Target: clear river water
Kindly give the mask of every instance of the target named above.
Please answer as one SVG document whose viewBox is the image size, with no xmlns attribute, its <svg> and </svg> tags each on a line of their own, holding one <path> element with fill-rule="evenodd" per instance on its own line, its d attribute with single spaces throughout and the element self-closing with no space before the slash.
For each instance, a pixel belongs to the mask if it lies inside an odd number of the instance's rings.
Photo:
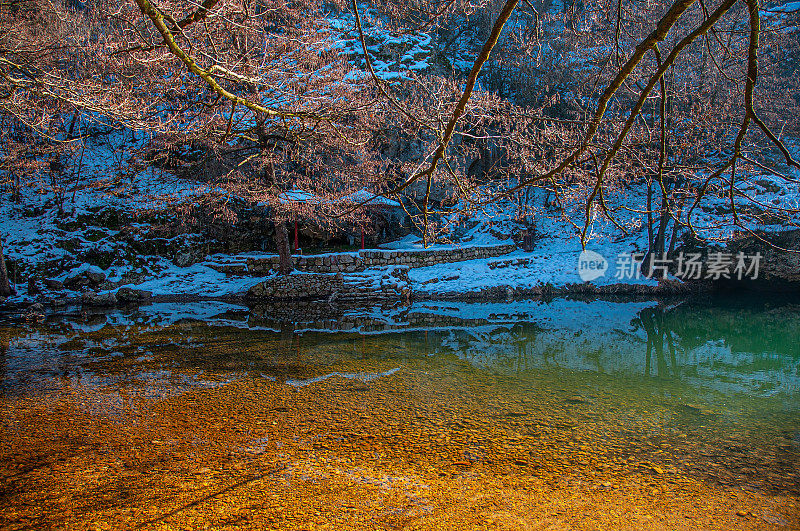
<svg viewBox="0 0 800 531">
<path fill-rule="evenodd" d="M 734 529 L 800 528 L 800 303 L 774 298 L 768 301 L 734 299 L 656 302 L 556 300 L 494 303 L 416 302 L 410 307 L 353 309 L 319 305 L 249 308 L 226 302 L 166 303 L 100 312 L 65 311 L 39 320 L 7 315 L 0 322 L 0 528 L 350 528 L 616 528 L 665 529 L 683 527 Z"/>
</svg>

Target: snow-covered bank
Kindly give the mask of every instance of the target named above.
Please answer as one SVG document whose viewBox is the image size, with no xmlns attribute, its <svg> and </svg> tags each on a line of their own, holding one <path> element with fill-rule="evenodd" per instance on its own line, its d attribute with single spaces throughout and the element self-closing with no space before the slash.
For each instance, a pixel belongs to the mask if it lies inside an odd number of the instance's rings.
<svg viewBox="0 0 800 531">
<path fill-rule="evenodd" d="M 98 177 L 91 186 L 78 189 L 60 215 L 53 194 L 46 187 L 25 189 L 19 203 L 0 203 L 0 231 L 16 295 L 5 300 L 8 305 L 84 303 L 88 305 L 112 305 L 164 300 L 238 299 L 268 281 L 280 290 L 282 282 L 269 267 L 272 241 L 259 228 L 240 219 L 219 234 L 195 225 L 192 234 L 174 208 L 153 212 L 146 198 L 158 193 L 179 199 L 191 198 L 195 184 L 165 174 L 145 172 L 134 177 L 136 189 L 124 193 Z M 498 203 L 468 217 L 439 220 L 452 229 L 446 239 L 426 246 L 414 234 L 359 252 L 351 248 L 335 254 L 332 247 L 322 247 L 323 254 L 306 255 L 297 261 L 297 276 L 311 272 L 338 275 L 331 283 L 343 287 L 330 301 L 346 299 L 347 286 L 359 286 L 358 300 L 385 299 L 385 289 L 399 283 L 387 275 L 387 266 L 409 266 L 407 285 L 396 289 L 397 300 L 494 300 L 552 296 L 567 293 L 651 296 L 691 290 L 672 276 L 666 283 L 642 277 L 638 263 L 650 246 L 646 213 L 639 208 L 648 202 L 643 189 L 631 188 L 606 198 L 614 210 L 616 225 L 599 213 L 571 212 L 566 206 L 542 205 L 538 199 L 524 208 L 513 202 Z M 763 230 L 776 237 L 795 225 L 774 217 L 732 225 L 724 198 L 710 197 L 692 215 L 694 236 L 682 225 L 670 230 L 665 248 L 678 250 L 685 240 L 696 241 L 707 268 L 709 253 L 743 251 L 751 257 L 759 250 L 752 247 L 726 248 L 732 237 L 744 242 L 748 230 Z M 796 212 L 798 185 L 760 174 L 741 182 L 758 201 Z M 792 256 L 764 255 L 763 267 L 778 262 L 777 275 L 799 285 Z M 579 235 L 585 222 L 586 226 L 585 256 Z M 529 249 L 509 251 L 514 240 Z M 263 219 L 266 214 L 246 211 L 251 219 Z M 395 253 L 408 253 L 407 260 L 395 260 Z M 792 241 L 785 248 L 800 247 L 800 240 Z M 584 261 L 594 270 L 581 269 Z M 325 291 L 326 302 L 334 293 Z M 258 261 L 264 268 L 250 267 Z M 691 289 L 704 287 L 695 283 Z"/>
<path fill-rule="evenodd" d="M 542 246 L 530 252 L 519 251 L 494 259 L 476 260 L 412 269 L 410 275 L 415 291 L 432 299 L 441 294 L 470 293 L 479 292 L 494 288 L 509 288 L 515 290 L 540 289 L 544 287 L 560 289 L 584 283 L 579 274 L 579 260 L 582 250 L 578 241 L 552 238 L 544 241 Z M 658 287 L 658 281 L 635 274 L 628 278 L 627 271 L 617 270 L 614 264 L 617 256 L 629 256 L 637 249 L 628 249 L 623 243 L 604 247 L 594 245 L 586 248 L 599 252 L 609 261 L 609 268 L 606 273 L 585 286 L 601 286 L 622 285 Z"/>
<path fill-rule="evenodd" d="M 97 267 L 80 266 L 61 275 L 37 294 L 23 292 L 7 299 L 8 305 L 22 305 L 38 302 L 60 305 L 75 303 L 92 306 L 110 306 L 168 300 L 251 299 L 255 302 L 266 300 L 316 299 L 333 301 L 386 301 L 407 302 L 414 299 L 475 299 L 494 300 L 525 297 L 550 296 L 560 293 L 601 293 L 651 295 L 685 290 L 678 282 L 662 283 L 641 277 L 638 272 L 630 278 L 615 278 L 613 267 L 593 282 L 583 282 L 578 273 L 581 248 L 571 248 L 563 242 L 552 241 L 550 246 L 527 252 L 518 250 L 505 255 L 418 267 L 405 265 L 374 267 L 346 273 L 318 273 L 297 271 L 285 277 L 273 272 L 265 274 L 234 273 L 216 268 L 214 263 L 209 262 L 180 267 L 164 259 L 155 260 L 154 272 L 137 282 L 127 282 L 111 268 L 104 270 Z M 229 260 L 232 256 L 216 256 L 215 260 Z M 461 252 L 470 256 L 469 247 L 462 247 Z"/>
</svg>

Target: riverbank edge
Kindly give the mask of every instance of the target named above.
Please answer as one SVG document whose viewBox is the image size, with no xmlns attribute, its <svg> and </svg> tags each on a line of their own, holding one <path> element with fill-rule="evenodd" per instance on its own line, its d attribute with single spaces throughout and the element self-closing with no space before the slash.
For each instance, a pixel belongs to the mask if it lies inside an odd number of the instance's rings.
<svg viewBox="0 0 800 531">
<path fill-rule="evenodd" d="M 772 287 L 769 283 L 722 283 L 707 281 L 683 282 L 669 279 L 660 281 L 657 285 L 624 283 L 597 285 L 590 282 L 561 285 L 543 284 L 527 287 L 516 287 L 508 285 L 491 286 L 473 290 L 432 292 L 411 290 L 406 296 L 387 298 L 385 293 L 377 291 L 371 297 L 352 299 L 341 297 L 334 300 L 324 297 L 309 297 L 291 298 L 255 297 L 248 292 L 219 295 L 185 294 L 146 294 L 137 300 L 112 300 L 82 296 L 72 296 L 55 299 L 44 297 L 39 297 L 21 301 L 0 300 L 0 315 L 25 314 L 31 319 L 44 312 L 59 313 L 69 308 L 100 309 L 129 308 L 161 303 L 181 303 L 224 302 L 252 308 L 274 305 L 283 306 L 301 303 L 327 304 L 334 308 L 341 306 L 356 308 L 379 306 L 408 306 L 414 302 L 460 301 L 493 303 L 531 300 L 536 301 L 547 301 L 557 298 L 575 298 L 588 301 L 603 300 L 618 302 L 633 302 L 691 297 L 703 297 L 717 294 L 774 293 L 800 292 L 800 283 L 792 284 L 779 283 Z"/>
<path fill-rule="evenodd" d="M 375 297 L 356 301 L 327 301 L 323 298 L 299 298 L 295 299 L 277 298 L 254 298 L 245 292 L 225 295 L 173 294 L 153 295 L 137 301 L 117 301 L 112 304 L 90 302 L 84 297 L 67 297 L 56 299 L 39 298 L 22 301 L 0 301 L 0 314 L 11 314 L 23 312 L 32 313 L 47 311 L 57 313 L 68 308 L 127 308 L 162 303 L 195 303 L 212 301 L 232 303 L 250 307 L 263 306 L 272 304 L 281 305 L 303 302 L 328 303 L 332 306 L 343 305 L 364 307 L 387 304 L 405 306 L 415 301 L 450 301 L 495 302 L 531 300 L 549 300 L 554 298 L 573 297 L 594 300 L 626 300 L 635 301 L 709 294 L 718 291 L 711 283 L 694 283 L 690 284 L 667 280 L 656 285 L 634 284 L 623 283 L 599 286 L 589 283 L 554 286 L 547 284 L 530 287 L 494 286 L 471 291 L 429 292 L 412 292 L 407 299 L 390 300 L 376 292 Z"/>
</svg>

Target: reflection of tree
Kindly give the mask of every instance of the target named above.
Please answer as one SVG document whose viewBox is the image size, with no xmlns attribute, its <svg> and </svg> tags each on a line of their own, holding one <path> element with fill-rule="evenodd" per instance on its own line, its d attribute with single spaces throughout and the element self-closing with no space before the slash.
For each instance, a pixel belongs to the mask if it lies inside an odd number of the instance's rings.
<svg viewBox="0 0 800 531">
<path fill-rule="evenodd" d="M 530 367 L 529 363 L 528 348 L 529 344 L 535 343 L 537 331 L 534 327 L 526 326 L 521 323 L 517 323 L 510 329 L 511 339 L 511 343 L 514 347 L 516 351 L 516 372 L 519 373 L 529 370 Z"/>
<path fill-rule="evenodd" d="M 732 352 L 743 352 L 756 353 L 775 352 L 797 359 L 800 355 L 800 343 L 796 339 L 800 334 L 800 308 L 794 298 L 784 302 L 777 294 L 767 299 L 758 300 L 747 297 L 718 297 L 711 301 L 689 305 L 684 304 L 665 313 L 665 318 L 671 328 L 679 339 L 678 346 L 685 352 L 701 346 L 710 341 L 722 339 Z"/>
<path fill-rule="evenodd" d="M 656 367 L 656 375 L 660 377 L 668 377 L 672 376 L 676 378 L 680 377 L 680 370 L 677 363 L 675 353 L 675 347 L 672 330 L 666 322 L 664 309 L 658 307 L 643 309 L 639 314 L 639 318 L 647 334 L 647 346 L 645 368 L 645 375 L 649 377 L 651 368 L 651 357 L 655 353 Z M 669 365 L 665 353 L 665 342 L 667 347 L 666 352 L 669 356 Z"/>
<path fill-rule="evenodd" d="M 0 327 L 0 394 L 2 394 L 4 387 L 3 383 L 6 382 L 7 374 L 7 355 L 10 345 L 11 334 L 9 327 Z"/>
</svg>

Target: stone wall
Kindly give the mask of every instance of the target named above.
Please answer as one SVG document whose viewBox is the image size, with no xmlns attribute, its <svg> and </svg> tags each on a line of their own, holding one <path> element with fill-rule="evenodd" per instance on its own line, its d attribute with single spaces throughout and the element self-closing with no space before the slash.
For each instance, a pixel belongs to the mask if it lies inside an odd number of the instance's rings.
<svg viewBox="0 0 800 531">
<path fill-rule="evenodd" d="M 321 273 L 333 273 L 363 271 L 364 267 L 359 255 L 355 253 L 341 253 L 320 255 L 294 256 L 294 265 L 297 270 L 306 272 Z M 278 269 L 279 257 L 277 255 L 261 258 L 247 258 L 247 273 L 252 275 L 259 276 Z"/>
<path fill-rule="evenodd" d="M 430 250 L 386 250 L 374 249 L 362 250 L 357 253 L 349 253 L 301 256 L 294 257 L 296 270 L 317 273 L 348 273 L 362 271 L 368 268 L 388 266 L 407 266 L 412 268 L 477 259 L 490 258 L 508 254 L 518 249 L 514 243 L 500 245 Z M 279 259 L 277 255 L 263 258 L 248 258 L 247 263 L 247 274 L 262 275 L 277 269 Z"/>
<path fill-rule="evenodd" d="M 371 267 L 391 265 L 406 265 L 412 268 L 477 259 L 490 258 L 507 254 L 517 250 L 516 245 L 512 243 L 502 245 L 479 247 L 467 247 L 450 249 L 428 250 L 364 250 L 359 253 L 361 260 L 365 267 Z"/>
<path fill-rule="evenodd" d="M 253 298 L 288 299 L 329 299 L 333 294 L 342 290 L 343 284 L 343 278 L 341 274 L 336 274 L 298 273 L 300 274 L 285 275 L 272 278 L 255 285 L 249 290 L 248 295 Z"/>
<path fill-rule="evenodd" d="M 254 286 L 248 292 L 248 298 L 263 300 L 325 300 L 329 302 L 340 301 L 354 302 L 359 301 L 409 301 L 411 292 L 407 266 L 396 266 L 366 273 L 355 273 L 345 276 L 341 273 L 308 273 L 296 272 L 292 274 L 273 277 Z"/>
</svg>

